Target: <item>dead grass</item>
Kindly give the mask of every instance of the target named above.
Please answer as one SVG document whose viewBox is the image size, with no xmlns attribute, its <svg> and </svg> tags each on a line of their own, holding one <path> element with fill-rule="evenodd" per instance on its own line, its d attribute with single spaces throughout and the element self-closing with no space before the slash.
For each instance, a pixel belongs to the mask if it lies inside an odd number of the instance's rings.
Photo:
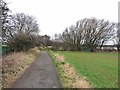
<svg viewBox="0 0 120 90">
<path fill-rule="evenodd" d="M 77 75 L 73 67 L 70 66 L 69 63 L 65 63 L 64 60 L 64 56 L 58 54 L 52 53 L 55 58 L 56 61 L 59 65 L 59 69 L 60 67 L 63 71 L 62 75 L 63 74 L 62 76 L 61 74 L 61 80 L 65 79 L 63 80 L 65 81 L 61 83 L 64 83 L 62 84 L 64 88 L 90 88 L 91 87 L 89 83 L 83 78 Z"/>
<path fill-rule="evenodd" d="M 0 90 L 2 89 L 2 72 L 1 74 L 2 70 L 2 58 L 0 54 Z"/>
<path fill-rule="evenodd" d="M 57 62 L 62 63 L 60 62 L 64 62 L 64 56 L 57 54 L 55 54 L 55 59 L 56 57 Z"/>
<path fill-rule="evenodd" d="M 1 87 L 5 88 L 9 88 L 12 83 L 23 73 L 26 69 L 36 58 L 40 51 L 39 52 L 38 48 L 35 48 L 31 49 L 26 52 L 22 52 L 12 53 L 4 57 L 3 56 L 2 65 L 2 80 L 3 78 L 2 82 L 3 86 Z"/>
</svg>

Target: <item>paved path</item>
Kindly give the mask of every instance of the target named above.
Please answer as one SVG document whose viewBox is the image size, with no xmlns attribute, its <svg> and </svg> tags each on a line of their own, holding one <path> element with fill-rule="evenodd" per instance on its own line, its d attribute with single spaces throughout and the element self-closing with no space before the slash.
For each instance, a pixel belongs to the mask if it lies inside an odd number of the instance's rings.
<svg viewBox="0 0 120 90">
<path fill-rule="evenodd" d="M 31 65 L 19 79 L 17 80 L 16 81 L 13 85 L 12 88 L 60 88 L 60 85 L 57 75 L 54 65 L 53 66 L 52 61 L 50 57 L 49 57 L 47 52 L 45 51 L 41 51 L 40 56 L 37 60 L 34 61 Z"/>
</svg>

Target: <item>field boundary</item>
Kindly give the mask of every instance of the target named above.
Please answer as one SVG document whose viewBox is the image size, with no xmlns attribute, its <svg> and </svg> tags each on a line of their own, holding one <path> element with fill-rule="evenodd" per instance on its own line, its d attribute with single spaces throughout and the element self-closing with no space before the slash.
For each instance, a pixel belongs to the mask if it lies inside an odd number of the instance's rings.
<svg viewBox="0 0 120 90">
<path fill-rule="evenodd" d="M 53 62 L 56 66 L 57 71 L 59 75 L 60 80 L 63 87 L 64 88 L 92 88 L 92 86 L 88 83 L 90 82 L 88 82 L 83 78 L 78 75 L 75 71 L 73 67 L 68 63 L 65 63 L 64 58 L 64 56 L 62 55 L 57 54 L 52 52 L 53 51 L 49 51 L 50 56 L 53 58 Z"/>
</svg>

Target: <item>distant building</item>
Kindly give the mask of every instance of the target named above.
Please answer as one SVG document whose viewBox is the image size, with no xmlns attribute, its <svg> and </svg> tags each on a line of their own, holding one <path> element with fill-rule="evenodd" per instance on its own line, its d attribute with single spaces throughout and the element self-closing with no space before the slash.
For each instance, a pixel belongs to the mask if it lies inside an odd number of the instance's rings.
<svg viewBox="0 0 120 90">
<path fill-rule="evenodd" d="M 117 46 L 115 45 L 103 45 L 102 47 L 98 47 L 96 48 L 99 52 L 99 50 L 102 51 L 111 51 L 109 52 L 113 51 L 117 51 Z"/>
<path fill-rule="evenodd" d="M 103 45 L 101 48 L 102 49 L 113 50 L 113 49 L 117 50 L 117 49 L 116 45 Z M 97 49 L 101 49 L 99 48 L 101 47 L 97 47 Z"/>
</svg>

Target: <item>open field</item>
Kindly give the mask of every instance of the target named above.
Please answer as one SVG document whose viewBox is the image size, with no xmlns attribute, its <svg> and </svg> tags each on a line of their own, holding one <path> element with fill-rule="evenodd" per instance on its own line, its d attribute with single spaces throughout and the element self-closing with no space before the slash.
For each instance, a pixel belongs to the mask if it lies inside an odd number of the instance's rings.
<svg viewBox="0 0 120 90">
<path fill-rule="evenodd" d="M 57 52 L 53 52 L 56 53 L 57 53 L 61 55 L 64 55 L 65 61 L 65 62 L 70 64 L 75 69 L 76 73 L 82 77 L 84 77 L 93 87 L 100 88 L 114 88 L 118 87 L 118 54 L 116 53 L 99 53 L 83 52 L 71 52 L 65 51 L 67 52 L 61 51 Z"/>
</svg>

